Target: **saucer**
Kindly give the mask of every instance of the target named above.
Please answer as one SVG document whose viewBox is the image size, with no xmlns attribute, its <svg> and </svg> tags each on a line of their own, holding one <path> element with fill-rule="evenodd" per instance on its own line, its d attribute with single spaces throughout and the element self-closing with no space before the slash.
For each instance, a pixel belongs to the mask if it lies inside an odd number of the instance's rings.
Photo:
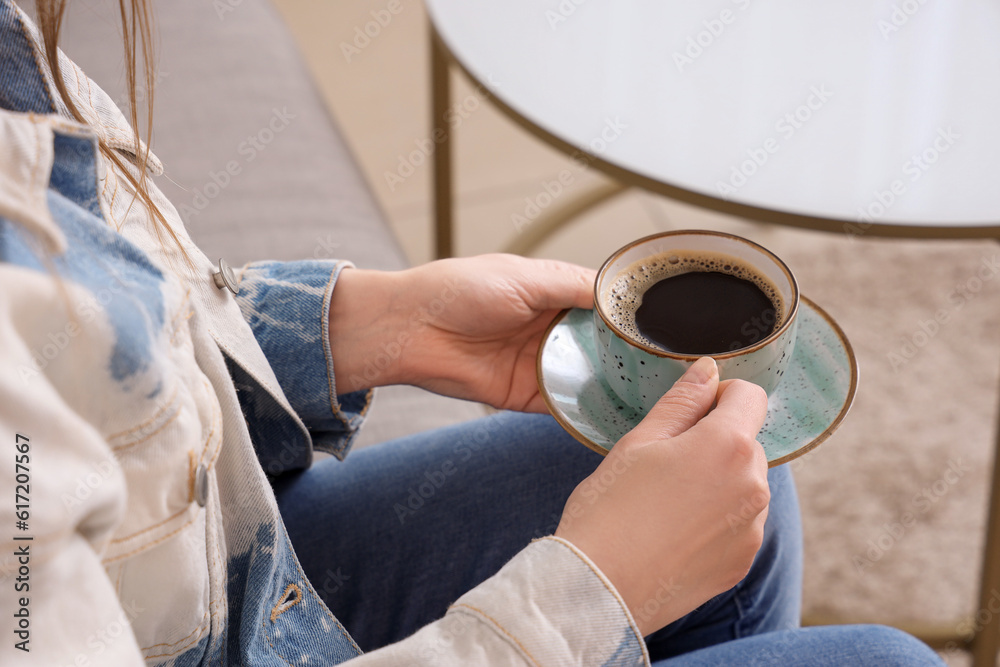
<svg viewBox="0 0 1000 667">
<path fill-rule="evenodd" d="M 857 389 L 858 369 L 853 349 L 842 330 L 830 316 L 812 301 L 801 296 L 795 349 L 786 373 L 770 397 L 767 417 L 757 439 L 763 445 L 770 467 L 776 466 L 801 456 L 821 443 L 837 429 L 849 410 Z M 617 441 L 639 423 L 642 415 L 623 403 L 605 382 L 601 373 L 594 339 L 592 310 L 572 309 L 559 313 L 544 335 L 537 359 L 537 374 L 540 391 L 553 416 L 577 440 L 601 454 L 606 454 Z"/>
</svg>

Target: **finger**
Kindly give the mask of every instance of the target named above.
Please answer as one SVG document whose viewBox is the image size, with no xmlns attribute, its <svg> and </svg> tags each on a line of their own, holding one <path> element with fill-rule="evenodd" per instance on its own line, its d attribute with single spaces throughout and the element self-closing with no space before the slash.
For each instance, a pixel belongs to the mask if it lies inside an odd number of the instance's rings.
<svg viewBox="0 0 1000 667">
<path fill-rule="evenodd" d="M 717 365 L 712 357 L 703 357 L 696 361 L 662 398 L 657 402 L 640 424 L 633 432 L 638 432 L 642 437 L 637 439 L 646 444 L 653 441 L 676 437 L 692 427 L 709 412 L 716 398 L 719 381 Z"/>
<path fill-rule="evenodd" d="M 535 287 L 532 291 L 530 305 L 537 310 L 561 309 L 575 307 L 588 309 L 593 307 L 593 292 L 596 275 L 594 270 L 573 264 L 554 260 L 532 260 L 529 269 Z"/>
<path fill-rule="evenodd" d="M 727 380 L 719 383 L 715 409 L 703 420 L 706 428 L 720 428 L 741 433 L 755 439 L 763 424 L 767 414 L 767 395 L 760 386 L 743 380 Z"/>
</svg>

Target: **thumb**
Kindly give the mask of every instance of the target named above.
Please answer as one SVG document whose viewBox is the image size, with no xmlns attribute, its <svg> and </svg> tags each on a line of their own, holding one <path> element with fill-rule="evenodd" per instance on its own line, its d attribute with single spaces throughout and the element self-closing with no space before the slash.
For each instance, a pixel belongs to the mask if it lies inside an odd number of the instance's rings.
<svg viewBox="0 0 1000 667">
<path fill-rule="evenodd" d="M 595 271 L 575 264 L 554 260 L 541 260 L 529 259 L 526 268 L 531 271 L 526 276 L 535 289 L 529 290 L 527 302 L 535 310 L 542 311 L 555 310 L 573 307 L 588 309 L 593 307 Z"/>
<path fill-rule="evenodd" d="M 632 432 L 640 436 L 639 441 L 645 444 L 678 436 L 692 427 L 709 412 L 716 398 L 719 382 L 719 377 L 716 362 L 710 357 L 702 357 L 692 364 L 665 395 L 655 404 L 648 414 Z"/>
</svg>

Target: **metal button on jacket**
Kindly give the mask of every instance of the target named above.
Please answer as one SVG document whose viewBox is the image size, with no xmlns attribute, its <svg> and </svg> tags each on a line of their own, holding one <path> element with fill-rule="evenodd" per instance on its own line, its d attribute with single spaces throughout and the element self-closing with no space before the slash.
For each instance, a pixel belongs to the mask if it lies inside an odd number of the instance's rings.
<svg viewBox="0 0 1000 667">
<path fill-rule="evenodd" d="M 206 464 L 200 464 L 196 471 L 194 490 L 195 499 L 199 506 L 204 507 L 207 501 L 209 490 L 209 483 L 208 470 Z"/>
<path fill-rule="evenodd" d="M 213 274 L 214 282 L 217 288 L 221 289 L 225 288 L 231 291 L 234 295 L 239 293 L 239 282 L 236 278 L 230 266 L 226 263 L 224 259 L 220 258 L 218 263 L 219 271 Z"/>
</svg>

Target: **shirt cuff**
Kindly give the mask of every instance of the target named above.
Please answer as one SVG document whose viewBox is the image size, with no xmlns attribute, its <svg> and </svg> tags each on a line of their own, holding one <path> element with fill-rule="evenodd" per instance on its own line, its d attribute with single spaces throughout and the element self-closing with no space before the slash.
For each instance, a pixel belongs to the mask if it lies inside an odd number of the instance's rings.
<svg viewBox="0 0 1000 667">
<path fill-rule="evenodd" d="M 331 412 L 324 421 L 325 428 L 313 430 L 314 448 L 327 452 L 343 460 L 358 433 L 374 397 L 374 389 L 359 390 L 343 394 L 336 393 L 336 376 L 330 338 L 330 309 L 333 292 L 337 279 L 344 268 L 354 268 L 354 264 L 348 261 L 339 261 L 330 275 L 322 306 L 322 341 L 328 387 L 327 392 Z"/>
<path fill-rule="evenodd" d="M 475 617 L 523 655 L 527 665 L 565 664 L 649 666 L 649 656 L 639 629 L 616 589 L 591 560 L 571 543 L 560 538 L 547 537 L 533 542 L 491 578 L 459 599 L 449 610 L 448 614 L 465 614 Z"/>
<path fill-rule="evenodd" d="M 315 448 L 343 458 L 359 429 L 372 399 L 372 390 L 359 391 L 337 396 L 335 373 L 329 338 L 329 316 L 332 294 L 341 270 L 354 266 L 350 262 L 334 260 L 305 260 L 290 262 L 260 262 L 247 265 L 242 272 L 237 302 L 270 364 L 289 403 L 309 430 Z"/>
</svg>

